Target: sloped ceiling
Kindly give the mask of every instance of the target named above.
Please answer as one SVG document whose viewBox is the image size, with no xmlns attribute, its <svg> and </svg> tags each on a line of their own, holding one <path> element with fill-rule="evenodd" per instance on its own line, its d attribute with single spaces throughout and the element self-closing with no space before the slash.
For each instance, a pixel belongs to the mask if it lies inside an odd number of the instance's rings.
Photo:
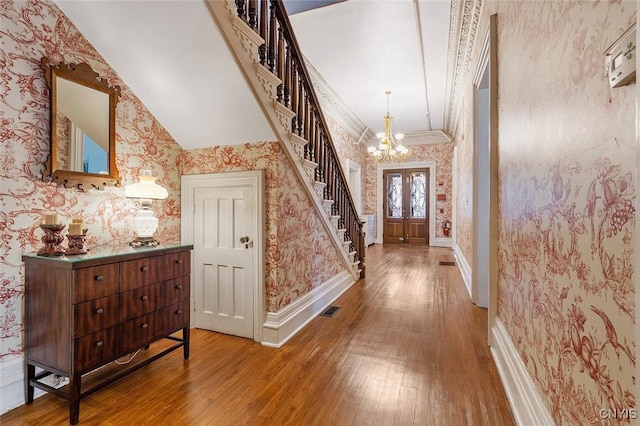
<svg viewBox="0 0 640 426">
<path fill-rule="evenodd" d="M 129 87 L 171 134 L 182 147 L 188 149 L 219 145 L 232 145 L 251 142 L 276 140 L 273 133 L 205 4 L 203 1 L 73 1 L 55 0 L 57 4 Z"/>
</svg>

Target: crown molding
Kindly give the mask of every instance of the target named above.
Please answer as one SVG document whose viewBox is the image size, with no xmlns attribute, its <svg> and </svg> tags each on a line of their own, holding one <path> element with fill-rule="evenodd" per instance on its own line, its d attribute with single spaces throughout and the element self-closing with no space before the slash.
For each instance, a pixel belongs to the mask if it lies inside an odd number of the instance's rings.
<svg viewBox="0 0 640 426">
<path fill-rule="evenodd" d="M 315 91 L 319 98 L 320 106 L 324 112 L 332 118 L 354 137 L 359 139 L 364 134 L 363 140 L 367 140 L 376 136 L 355 114 L 344 102 L 336 92 L 331 87 L 309 60 L 303 55 L 304 61 L 312 82 Z"/>
<path fill-rule="evenodd" d="M 447 85 L 447 91 L 445 125 L 445 131 L 450 134 L 455 135 L 460 110 L 468 75 L 481 12 L 482 0 L 451 0 L 451 21 L 449 37 L 449 49 Z"/>
</svg>

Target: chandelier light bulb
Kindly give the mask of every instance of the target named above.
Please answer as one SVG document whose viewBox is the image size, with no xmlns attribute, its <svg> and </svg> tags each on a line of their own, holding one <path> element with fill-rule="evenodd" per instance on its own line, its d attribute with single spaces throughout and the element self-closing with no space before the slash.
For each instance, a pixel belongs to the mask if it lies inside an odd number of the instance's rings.
<svg viewBox="0 0 640 426">
<path fill-rule="evenodd" d="M 404 138 L 404 134 L 402 133 L 397 133 L 395 136 L 396 140 L 400 141 Z"/>
<path fill-rule="evenodd" d="M 376 138 L 381 139 L 385 136 L 385 133 L 383 132 L 379 132 L 376 134 Z"/>
<path fill-rule="evenodd" d="M 368 152 L 370 153 L 374 153 L 376 151 L 376 147 L 372 146 L 369 146 L 368 148 Z"/>
</svg>

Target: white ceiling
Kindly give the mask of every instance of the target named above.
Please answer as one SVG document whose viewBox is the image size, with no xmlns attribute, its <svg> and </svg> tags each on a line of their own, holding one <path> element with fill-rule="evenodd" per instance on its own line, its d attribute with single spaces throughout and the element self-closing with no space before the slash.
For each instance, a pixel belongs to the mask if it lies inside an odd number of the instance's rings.
<svg viewBox="0 0 640 426">
<path fill-rule="evenodd" d="M 218 145 L 229 145 L 276 139 L 204 2 L 199 0 L 127 0 L 54 0 L 127 85 L 181 145 L 187 149 Z M 451 0 L 349 0 L 293 15 L 290 18 L 303 53 L 353 113 L 374 132 L 382 130 L 386 104 L 385 90 L 391 90 L 391 114 L 394 118 L 394 131 L 406 133 L 443 129 L 447 72 L 447 54 Z"/>
<path fill-rule="evenodd" d="M 290 16 L 296 37 L 304 54 L 326 81 L 362 122 L 375 132 L 384 130 L 383 117 L 386 111 L 386 90 L 391 90 L 390 107 L 391 114 L 394 118 L 394 131 L 406 133 L 429 130 L 442 130 L 444 126 L 445 96 L 447 69 L 450 10 L 450 0 L 349 0 L 343 2 L 296 14 Z"/>
</svg>

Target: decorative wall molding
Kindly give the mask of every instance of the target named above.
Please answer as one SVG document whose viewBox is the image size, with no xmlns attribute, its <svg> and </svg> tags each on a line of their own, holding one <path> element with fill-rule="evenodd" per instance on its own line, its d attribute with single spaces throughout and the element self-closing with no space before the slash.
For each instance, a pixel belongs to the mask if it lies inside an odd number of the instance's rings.
<svg viewBox="0 0 640 426">
<path fill-rule="evenodd" d="M 555 424 L 524 364 L 500 318 L 496 318 L 491 330 L 494 345 L 491 350 L 517 425 L 538 426 L 551 426 Z"/>
<path fill-rule="evenodd" d="M 262 345 L 277 348 L 281 347 L 308 323 L 324 310 L 355 283 L 354 277 L 345 270 L 275 313 L 267 313 L 262 334 Z"/>
<path fill-rule="evenodd" d="M 447 77 L 447 97 L 445 103 L 446 112 L 444 128 L 447 133 L 455 135 L 459 113 L 466 83 L 480 16 L 482 0 L 451 0 L 451 21 L 448 46 L 449 57 L 448 62 L 449 73 Z"/>
<path fill-rule="evenodd" d="M 462 253 L 457 243 L 454 248 L 454 257 L 455 259 L 470 297 L 473 301 L 472 284 L 472 272 L 468 262 Z"/>
</svg>

